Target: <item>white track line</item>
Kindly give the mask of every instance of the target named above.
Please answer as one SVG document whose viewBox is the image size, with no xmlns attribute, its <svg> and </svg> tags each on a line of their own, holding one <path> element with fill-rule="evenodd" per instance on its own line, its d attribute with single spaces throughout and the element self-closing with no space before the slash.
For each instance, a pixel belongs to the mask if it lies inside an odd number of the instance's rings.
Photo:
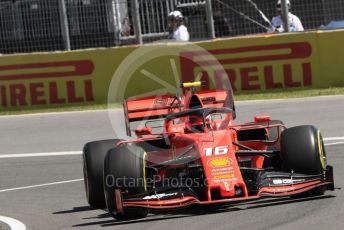
<svg viewBox="0 0 344 230">
<path fill-rule="evenodd" d="M 1 216 L 0 217 L 0 221 L 1 221 L 8 225 L 11 229 L 12 230 L 26 230 L 26 226 L 21 222 L 15 219 L 9 217 Z M 2 229 L 1 227 L 0 229 Z"/>
<path fill-rule="evenodd" d="M 324 141 L 339 141 L 343 140 L 344 142 L 344 137 L 329 137 L 327 138 L 323 138 Z"/>
<path fill-rule="evenodd" d="M 323 144 L 326 146 L 329 146 L 340 145 L 344 144 L 344 142 L 336 142 L 334 143 Z"/>
<path fill-rule="evenodd" d="M 13 154 L 8 154 L 0 155 L 0 159 L 17 158 L 37 157 L 55 156 L 64 156 L 77 155 L 81 155 L 82 153 L 82 151 L 68 151 L 64 152 L 56 152 L 38 153 L 31 153 Z"/>
<path fill-rule="evenodd" d="M 56 152 L 36 153 L 31 153 L 11 154 L 5 154 L 1 155 L 0 153 L 0 159 L 22 158 L 38 157 L 42 157 L 61 156 L 70 156 L 81 155 L 82 153 L 82 151 L 65 151 L 63 152 Z M 324 142 L 338 141 L 340 142 L 330 143 L 326 143 L 325 146 L 329 146 L 336 145 L 344 144 L 344 137 L 330 137 L 326 138 L 323 138 Z"/>
<path fill-rule="evenodd" d="M 73 179 L 75 180 L 71 180 L 56 182 L 49 183 L 34 185 L 22 187 L 13 188 L 0 190 L 0 193 L 12 191 L 28 189 L 40 187 L 44 187 L 49 186 L 63 184 L 76 182 L 83 181 L 83 179 Z"/>
</svg>

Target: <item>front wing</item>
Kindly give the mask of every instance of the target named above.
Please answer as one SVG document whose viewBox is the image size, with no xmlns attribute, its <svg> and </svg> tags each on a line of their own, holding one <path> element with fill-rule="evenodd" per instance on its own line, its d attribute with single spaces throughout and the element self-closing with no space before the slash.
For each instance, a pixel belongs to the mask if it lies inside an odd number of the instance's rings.
<svg viewBox="0 0 344 230">
<path fill-rule="evenodd" d="M 267 185 L 259 188 L 257 195 L 244 197 L 228 198 L 226 199 L 201 201 L 190 191 L 181 189 L 181 188 L 167 191 L 163 193 L 159 192 L 144 195 L 144 196 L 122 200 L 119 190 L 116 190 L 116 201 L 117 210 L 123 210 L 123 208 L 132 207 L 141 207 L 151 209 L 174 209 L 183 208 L 194 205 L 228 205 L 255 200 L 263 198 L 280 197 L 286 197 L 300 195 L 322 188 L 329 190 L 334 190 L 333 170 L 331 166 L 328 166 L 326 172 L 326 181 L 320 179 L 316 180 L 312 179 L 307 181 L 293 184 L 272 186 Z"/>
</svg>

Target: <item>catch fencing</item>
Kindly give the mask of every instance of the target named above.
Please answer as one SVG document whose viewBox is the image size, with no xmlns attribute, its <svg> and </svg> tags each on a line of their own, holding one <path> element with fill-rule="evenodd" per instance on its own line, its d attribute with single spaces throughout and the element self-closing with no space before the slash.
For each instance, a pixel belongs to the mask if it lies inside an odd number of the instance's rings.
<svg viewBox="0 0 344 230">
<path fill-rule="evenodd" d="M 272 0 L 0 0 L 0 53 L 5 54 L 79 49 L 101 47 L 111 47 L 132 44 L 148 43 L 168 39 L 169 35 L 167 16 L 172 10 L 178 10 L 183 13 L 186 25 L 190 33 L 191 42 L 221 37 L 230 37 L 265 33 L 269 30 L 272 17 L 276 16 L 276 1 Z M 306 31 L 321 29 L 334 29 L 341 26 L 344 19 L 344 0 L 291 0 L 290 12 L 299 17 Z M 283 4 L 287 0 L 282 0 Z"/>
</svg>

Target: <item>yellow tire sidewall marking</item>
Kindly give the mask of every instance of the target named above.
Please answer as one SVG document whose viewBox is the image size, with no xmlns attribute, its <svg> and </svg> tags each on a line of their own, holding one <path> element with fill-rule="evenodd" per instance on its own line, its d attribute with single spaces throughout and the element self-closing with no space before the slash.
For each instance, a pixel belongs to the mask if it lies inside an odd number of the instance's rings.
<svg viewBox="0 0 344 230">
<path fill-rule="evenodd" d="M 327 170 L 326 169 L 326 164 L 324 156 L 324 150 L 323 150 L 321 138 L 321 133 L 319 129 L 317 133 L 318 142 L 318 146 L 319 154 L 320 162 L 322 166 L 323 171 Z"/>
</svg>

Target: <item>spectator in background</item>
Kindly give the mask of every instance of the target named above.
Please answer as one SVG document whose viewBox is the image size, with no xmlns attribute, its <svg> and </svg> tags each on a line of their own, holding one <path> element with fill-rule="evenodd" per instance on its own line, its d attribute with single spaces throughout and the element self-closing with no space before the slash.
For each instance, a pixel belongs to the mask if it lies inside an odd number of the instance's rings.
<svg viewBox="0 0 344 230">
<path fill-rule="evenodd" d="M 189 41 L 190 37 L 189 33 L 185 25 L 184 24 L 184 19 L 182 13 L 179 11 L 172 11 L 168 16 L 168 26 L 170 34 L 168 38 L 173 39 L 177 41 L 181 41 L 186 42 L 184 41 Z"/>
<path fill-rule="evenodd" d="M 233 35 L 233 30 L 228 18 L 225 16 L 221 9 L 222 9 L 221 4 L 217 3 L 216 2 L 213 8 L 214 11 L 213 16 L 214 22 L 215 36 L 218 37 L 225 37 Z"/>
<path fill-rule="evenodd" d="M 282 11 L 281 0 L 278 0 L 276 8 L 277 12 L 278 15 L 272 18 L 271 24 L 272 22 L 272 26 L 269 31 L 270 32 L 283 32 L 285 31 L 284 26 L 282 14 L 283 13 Z M 291 8 L 291 5 L 290 0 L 286 0 L 287 2 L 288 12 L 289 28 L 289 32 L 304 31 L 303 25 L 298 17 L 290 12 Z"/>
<path fill-rule="evenodd" d="M 131 23 L 130 24 L 129 16 L 128 16 L 124 18 L 121 23 L 122 27 L 121 34 L 121 36 L 125 37 L 129 36 L 134 35 L 133 31 L 133 27 Z"/>
</svg>

